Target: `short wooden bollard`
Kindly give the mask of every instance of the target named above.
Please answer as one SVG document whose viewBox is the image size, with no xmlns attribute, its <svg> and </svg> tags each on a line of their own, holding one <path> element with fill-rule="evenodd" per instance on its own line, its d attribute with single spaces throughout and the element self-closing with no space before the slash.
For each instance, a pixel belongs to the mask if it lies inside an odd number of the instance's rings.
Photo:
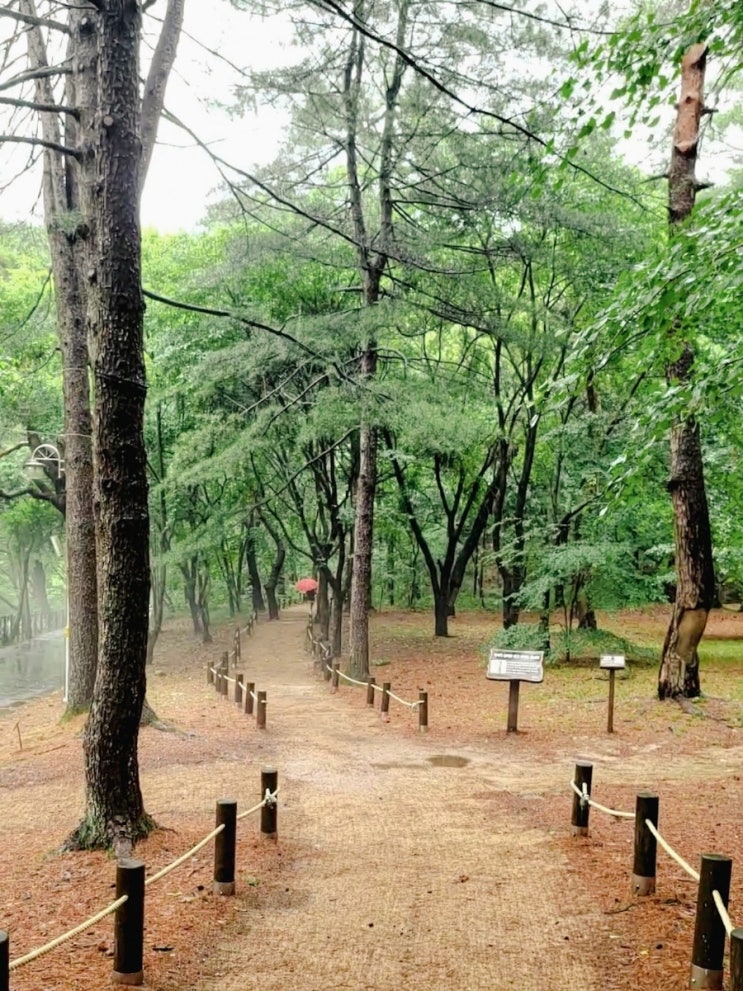
<svg viewBox="0 0 743 991">
<path fill-rule="evenodd" d="M 127 894 L 127 900 L 115 911 L 114 922 L 114 946 L 113 983 L 130 986 L 138 986 L 143 984 L 143 944 L 144 922 L 145 866 L 142 861 L 124 857 L 117 865 L 116 876 L 116 899 Z"/>
<path fill-rule="evenodd" d="M 332 674 L 331 689 L 334 693 L 338 691 L 339 685 L 339 664 L 337 660 L 332 661 Z"/>
<path fill-rule="evenodd" d="M 370 676 L 367 680 L 367 687 L 366 704 L 369 706 L 373 706 L 375 701 L 375 691 L 376 679 Z"/>
<path fill-rule="evenodd" d="M 387 714 L 389 712 L 389 708 L 391 684 L 390 682 L 383 682 L 382 689 L 380 712 L 383 714 Z"/>
<path fill-rule="evenodd" d="M 234 635 L 234 648 L 237 662 L 241 660 L 241 641 L 240 628 L 236 627 Z"/>
<path fill-rule="evenodd" d="M 572 808 L 572 835 L 588 835 L 590 804 L 574 792 Z M 586 793 L 590 795 L 592 779 L 593 764 L 585 761 L 577 761 L 575 766 L 574 783 L 580 792 L 583 792 L 583 785 L 586 785 Z"/>
<path fill-rule="evenodd" d="M 418 710 L 419 716 L 419 728 L 420 732 L 428 732 L 428 693 L 423 690 L 419 690 Z"/>
<path fill-rule="evenodd" d="M 228 698 L 229 692 L 229 678 L 226 670 L 222 671 L 221 688 L 221 694 L 226 698 Z"/>
<path fill-rule="evenodd" d="M 730 962 L 729 991 L 743 991 L 743 928 L 735 928 L 730 935 Z"/>
<path fill-rule="evenodd" d="M 325 651 L 323 645 L 319 642 L 319 647 L 321 651 L 321 667 L 325 681 L 330 681 L 332 674 L 332 667 L 330 655 Z"/>
<path fill-rule="evenodd" d="M 245 711 L 247 715 L 253 715 L 254 711 L 255 693 L 255 682 L 247 682 L 245 690 L 246 691 L 245 704 Z"/>
<path fill-rule="evenodd" d="M 9 991 L 9 965 L 10 961 L 9 952 L 9 936 L 7 931 L 0 931 L 0 991 Z"/>
<path fill-rule="evenodd" d="M 243 673 L 236 674 L 235 691 L 235 702 L 237 705 L 242 707 L 243 701 Z"/>
<path fill-rule="evenodd" d="M 718 891 L 726 908 L 728 904 L 732 866 L 730 857 L 714 854 L 702 854 L 701 862 L 689 988 L 698 989 L 723 989 L 723 960 L 726 931 L 713 897 L 713 890 Z"/>
<path fill-rule="evenodd" d="M 267 702 L 266 691 L 258 691 L 256 699 L 256 725 L 258 729 L 266 729 L 266 718 Z"/>
<path fill-rule="evenodd" d="M 228 896 L 235 894 L 235 853 L 236 843 L 237 801 L 232 799 L 223 799 L 216 802 L 216 827 L 223 825 L 224 829 L 215 836 L 213 893 Z"/>
<path fill-rule="evenodd" d="M 278 836 L 277 821 L 277 799 L 272 799 L 261 807 L 261 820 L 260 831 L 262 839 L 276 841 Z M 261 786 L 262 798 L 265 799 L 267 793 L 273 795 L 278 789 L 278 771 L 273 768 L 263 768 L 261 772 Z"/>
<path fill-rule="evenodd" d="M 211 662 L 207 662 L 207 668 L 206 672 L 207 676 L 207 685 L 214 685 L 214 669 Z"/>
<path fill-rule="evenodd" d="M 229 656 L 230 656 L 228 651 L 223 651 L 221 657 L 221 667 L 224 672 L 228 674 L 229 668 Z"/>
<path fill-rule="evenodd" d="M 634 837 L 634 856 L 632 880 L 632 889 L 637 896 L 646 896 L 654 894 L 656 889 L 657 840 L 646 824 L 646 820 L 650 821 L 657 830 L 658 823 L 659 800 L 657 795 L 647 792 L 639 792 L 636 798 L 635 828 Z"/>
</svg>

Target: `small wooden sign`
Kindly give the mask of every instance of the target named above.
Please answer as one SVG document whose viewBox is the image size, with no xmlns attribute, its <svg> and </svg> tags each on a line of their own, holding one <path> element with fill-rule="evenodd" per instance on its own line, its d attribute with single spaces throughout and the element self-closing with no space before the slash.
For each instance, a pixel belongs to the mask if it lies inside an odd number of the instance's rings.
<svg viewBox="0 0 743 991">
<path fill-rule="evenodd" d="M 519 691 L 521 681 L 539 683 L 544 680 L 543 661 L 543 652 L 535 651 L 516 651 L 493 648 L 490 652 L 487 671 L 487 679 L 509 681 L 509 695 L 507 732 L 517 732 Z"/>
<path fill-rule="evenodd" d="M 515 651 L 493 648 L 490 652 L 487 673 L 487 678 L 492 680 L 523 681 L 538 683 L 544 681 L 543 660 L 543 652 L 535 651 Z"/>
<path fill-rule="evenodd" d="M 624 669 L 626 664 L 626 660 L 624 655 L 601 655 L 600 660 L 600 669 Z"/>
</svg>

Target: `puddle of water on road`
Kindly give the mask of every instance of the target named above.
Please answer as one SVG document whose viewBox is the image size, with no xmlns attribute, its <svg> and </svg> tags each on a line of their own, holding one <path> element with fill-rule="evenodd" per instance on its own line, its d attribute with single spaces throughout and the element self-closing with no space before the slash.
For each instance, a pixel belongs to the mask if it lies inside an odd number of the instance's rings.
<svg viewBox="0 0 743 991">
<path fill-rule="evenodd" d="M 427 759 L 434 767 L 445 767 L 460 768 L 464 767 L 470 763 L 470 759 L 462 756 L 451 754 L 443 754 L 439 755 L 433 755 Z"/>
</svg>

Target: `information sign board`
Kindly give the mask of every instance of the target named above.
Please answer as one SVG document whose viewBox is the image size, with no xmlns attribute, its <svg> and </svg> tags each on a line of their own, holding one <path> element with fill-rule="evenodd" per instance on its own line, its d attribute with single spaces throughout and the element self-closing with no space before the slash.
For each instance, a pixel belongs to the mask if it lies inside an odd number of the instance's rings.
<svg viewBox="0 0 743 991">
<path fill-rule="evenodd" d="M 600 669 L 625 669 L 625 655 L 601 655 L 600 660 Z"/>
<path fill-rule="evenodd" d="M 543 662 L 543 652 L 533 651 L 515 651 L 493 648 L 490 652 L 487 673 L 487 678 L 493 680 L 522 681 L 537 683 L 544 681 Z"/>
</svg>

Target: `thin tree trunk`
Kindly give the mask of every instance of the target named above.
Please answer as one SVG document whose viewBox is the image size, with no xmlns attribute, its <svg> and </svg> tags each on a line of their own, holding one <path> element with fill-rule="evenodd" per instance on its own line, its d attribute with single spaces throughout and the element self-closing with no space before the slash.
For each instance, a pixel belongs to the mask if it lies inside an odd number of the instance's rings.
<svg viewBox="0 0 743 991">
<path fill-rule="evenodd" d="M 715 587 L 710 523 L 705 487 L 699 426 L 692 416 L 672 426 L 669 489 L 673 502 L 676 576 L 676 596 L 672 615 L 664 644 L 658 679 L 659 698 L 694 697 L 700 693 L 698 646 L 702 638 L 714 597 Z M 675 227 L 688 220 L 693 210 L 697 187 L 695 175 L 700 120 L 704 111 L 703 92 L 707 52 L 706 44 L 696 44 L 689 49 L 682 62 L 681 96 L 679 101 L 669 177 L 669 212 L 672 238 Z M 686 328 L 675 326 L 670 330 L 680 350 L 679 357 L 668 365 L 666 374 L 669 382 L 688 387 L 693 378 L 694 349 L 691 342 L 682 338 Z"/>
</svg>

